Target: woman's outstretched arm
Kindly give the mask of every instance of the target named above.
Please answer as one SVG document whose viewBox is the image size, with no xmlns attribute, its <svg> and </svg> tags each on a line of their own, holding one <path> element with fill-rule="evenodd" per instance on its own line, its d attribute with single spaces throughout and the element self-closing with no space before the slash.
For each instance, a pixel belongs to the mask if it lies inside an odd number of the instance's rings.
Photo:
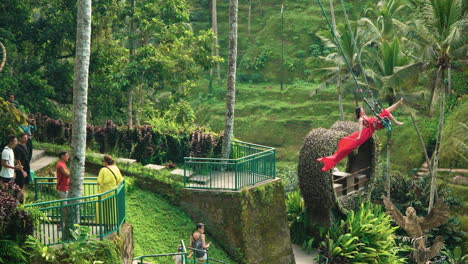
<svg viewBox="0 0 468 264">
<path fill-rule="evenodd" d="M 360 117 L 358 121 L 359 125 L 359 133 L 357 138 L 355 139 L 358 140 L 360 139 L 363 128 L 363 119 L 361 116 L 361 119 Z"/>
</svg>

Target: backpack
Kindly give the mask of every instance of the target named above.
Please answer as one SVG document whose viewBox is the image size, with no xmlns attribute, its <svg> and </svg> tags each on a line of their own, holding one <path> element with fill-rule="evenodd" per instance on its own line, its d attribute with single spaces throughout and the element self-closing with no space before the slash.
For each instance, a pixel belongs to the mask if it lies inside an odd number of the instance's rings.
<svg viewBox="0 0 468 264">
<path fill-rule="evenodd" d="M 193 242 L 192 243 L 192 248 L 196 249 L 198 250 L 194 250 L 195 256 L 196 258 L 200 258 L 204 257 L 205 254 L 202 243 L 201 234 L 199 236 L 198 240 L 195 240 L 195 239 L 192 233 Z"/>
</svg>

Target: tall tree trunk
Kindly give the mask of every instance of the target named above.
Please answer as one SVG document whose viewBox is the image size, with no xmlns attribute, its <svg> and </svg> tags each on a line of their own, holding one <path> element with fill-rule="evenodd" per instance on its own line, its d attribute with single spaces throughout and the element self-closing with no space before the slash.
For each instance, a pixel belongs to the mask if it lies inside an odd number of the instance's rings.
<svg viewBox="0 0 468 264">
<path fill-rule="evenodd" d="M 339 102 L 340 116 L 341 120 L 344 121 L 344 115 L 342 98 L 341 83 L 340 73 L 338 71 L 337 86 L 338 98 Z M 333 0 L 329 0 L 330 9 L 332 24 L 334 32 L 337 32 L 336 27 L 336 22 L 334 10 Z"/>
<path fill-rule="evenodd" d="M 340 117 L 343 122 L 344 120 L 344 113 L 342 97 L 341 82 L 341 80 L 338 76 L 337 85 L 338 97 L 339 103 Z"/>
<path fill-rule="evenodd" d="M 126 111 L 127 125 L 133 126 L 133 91 L 132 84 L 130 84 L 130 85 L 127 92 L 127 106 Z"/>
<path fill-rule="evenodd" d="M 76 54 L 74 70 L 73 105 L 73 117 L 72 136 L 71 168 L 70 191 L 69 198 L 81 197 L 83 189 L 83 183 L 85 164 L 86 134 L 87 98 L 89 69 L 91 37 L 91 0 L 78 0 L 77 19 L 76 48 Z M 75 224 L 79 223 L 79 208 L 70 207 L 67 214 L 72 217 L 67 219 L 66 226 L 71 227 Z"/>
<path fill-rule="evenodd" d="M 137 102 L 135 108 L 135 125 L 139 126 L 140 124 L 140 111 L 141 109 L 143 96 L 142 95 L 143 91 L 142 90 L 142 85 L 139 85 L 137 89 L 137 96 L 136 100 Z"/>
<path fill-rule="evenodd" d="M 131 0 L 131 7 L 130 34 L 130 60 L 134 60 L 135 54 L 135 35 L 134 37 L 135 31 L 134 19 L 136 0 Z M 128 88 L 127 95 L 127 103 L 126 112 L 127 124 L 131 126 L 132 124 L 133 126 L 133 89 L 134 83 L 130 83 Z"/>
<path fill-rule="evenodd" d="M 386 165 L 386 186 L 387 198 L 390 199 L 391 191 L 391 185 L 390 170 L 390 166 L 391 148 L 391 134 L 392 133 L 388 134 L 387 143 L 387 147 L 386 145 L 387 150 Z"/>
<path fill-rule="evenodd" d="M 248 38 L 250 41 L 251 37 L 251 16 L 252 4 L 252 0 L 249 0 L 248 5 L 249 3 L 248 10 L 248 23 L 247 27 L 248 33 Z"/>
<path fill-rule="evenodd" d="M 419 139 L 425 156 L 426 164 L 428 164 L 429 176 L 430 174 L 431 180 L 433 176 L 432 168 L 430 164 L 430 161 L 425 144 L 418 127 L 414 118 L 414 114 L 410 114 L 410 116 L 411 118 L 416 131 Z"/>
<path fill-rule="evenodd" d="M 2 71 L 4 66 L 5 66 L 6 62 L 7 52 L 5 47 L 1 41 L 0 44 L 0 45 L 2 53 L 2 59 L 1 57 L 2 61 L 0 63 L 0 72 Z"/>
<path fill-rule="evenodd" d="M 226 107 L 225 124 L 224 128 L 223 147 L 223 158 L 227 159 L 230 155 L 231 145 L 233 136 L 234 126 L 234 113 L 235 99 L 236 77 L 237 48 L 238 17 L 238 0 L 230 0 L 229 11 L 229 23 L 230 27 L 229 36 L 229 46 L 228 69 L 227 84 Z"/>
<path fill-rule="evenodd" d="M 448 74 L 448 90 L 444 82 L 445 78 L 445 71 L 446 70 L 442 69 L 441 74 L 442 85 L 443 89 L 440 98 L 440 112 L 438 130 L 437 139 L 435 149 L 433 156 L 433 162 L 432 175 L 430 189 L 429 212 L 430 212 L 434 204 L 434 199 L 436 191 L 436 181 L 438 165 L 439 161 L 440 149 L 444 124 L 445 110 L 445 99 L 447 91 L 450 91 L 451 87 L 451 67 L 449 66 L 447 70 Z"/>
<path fill-rule="evenodd" d="M 217 0 L 212 0 L 211 4 L 212 14 L 212 32 L 213 30 L 215 36 L 214 37 L 212 44 L 212 48 L 211 53 L 212 56 L 216 55 L 217 56 L 219 55 L 218 44 L 217 20 L 217 8 L 216 4 Z M 212 90 L 214 71 L 213 66 L 210 70 L 209 90 L 209 94 L 213 93 L 212 92 Z M 216 66 L 217 70 L 218 79 L 217 79 L 219 87 L 220 85 L 220 73 L 219 62 L 217 62 Z"/>
<path fill-rule="evenodd" d="M 434 107 L 436 95 L 439 79 L 441 69 L 440 68 L 435 72 L 435 76 L 432 78 L 434 79 L 432 84 L 430 97 L 429 106 L 429 115 L 430 113 L 431 117 L 434 112 Z"/>
<path fill-rule="evenodd" d="M 338 32 L 336 30 L 336 22 L 334 10 L 333 0 L 329 0 L 330 10 L 332 23 L 334 32 Z"/>
<path fill-rule="evenodd" d="M 214 43 L 215 49 L 215 54 L 218 58 L 219 56 L 219 43 L 218 34 L 217 15 L 217 0 L 212 0 L 212 29 L 215 35 Z M 217 80 L 218 86 L 220 86 L 222 85 L 221 81 L 221 77 L 220 64 L 218 61 L 216 64 Z"/>
</svg>

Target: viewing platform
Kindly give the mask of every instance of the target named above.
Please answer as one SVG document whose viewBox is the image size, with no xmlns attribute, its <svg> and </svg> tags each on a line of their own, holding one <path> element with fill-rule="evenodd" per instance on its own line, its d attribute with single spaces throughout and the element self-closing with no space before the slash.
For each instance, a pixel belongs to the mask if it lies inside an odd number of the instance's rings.
<svg viewBox="0 0 468 264">
<path fill-rule="evenodd" d="M 237 141 L 233 141 L 231 148 L 230 159 L 214 158 L 184 157 L 184 168 L 183 172 L 185 188 L 210 189 L 239 190 L 247 186 L 251 186 L 266 181 L 276 178 L 276 150 L 275 148 L 243 142 Z"/>
</svg>

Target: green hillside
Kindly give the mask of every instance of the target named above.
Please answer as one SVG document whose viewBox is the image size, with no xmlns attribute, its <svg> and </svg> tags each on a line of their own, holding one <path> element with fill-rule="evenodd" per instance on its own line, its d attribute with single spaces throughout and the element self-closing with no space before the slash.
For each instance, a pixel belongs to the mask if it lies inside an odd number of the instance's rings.
<svg viewBox="0 0 468 264">
<path fill-rule="evenodd" d="M 152 192 L 145 191 L 135 187 L 127 196 L 127 221 L 133 226 L 134 230 L 135 247 L 134 252 L 134 257 L 152 254 L 176 253 L 181 239 L 188 245 L 190 235 L 194 228 L 194 223 L 187 214 L 180 209 L 169 204 L 167 200 Z M 218 244 L 214 241 L 209 251 L 210 257 L 219 260 L 230 263 L 234 263 L 227 255 Z M 161 258 L 148 261 L 155 263 L 174 263 L 171 256 L 170 258 Z M 209 236 L 207 236 L 207 241 L 214 240 Z"/>
<path fill-rule="evenodd" d="M 239 5 L 238 48 L 238 80 L 245 82 L 271 82 L 279 79 L 281 56 L 281 4 L 284 3 L 284 67 L 286 80 L 291 81 L 297 78 L 310 78 L 313 66 L 317 64 L 317 56 L 323 54 L 324 50 L 319 40 L 315 35 L 318 30 L 327 28 L 317 1 L 293 0 L 295 1 L 265 0 L 252 1 L 251 33 L 250 38 L 248 32 L 248 14 L 249 0 L 240 0 Z M 228 52 L 228 32 L 229 28 L 228 19 L 228 1 L 217 1 L 220 56 L 226 59 Z M 196 0 L 191 0 L 194 9 L 191 15 L 191 20 L 195 30 L 211 28 L 211 6 L 207 6 L 210 1 Z M 366 3 L 361 1 L 346 1 L 346 10 L 352 16 L 356 16 Z M 340 3 L 336 1 L 335 8 L 338 23 L 344 19 Z M 329 7 L 326 1 L 324 8 L 329 13 Z M 226 67 L 222 67 L 222 76 L 224 76 Z"/>
</svg>

